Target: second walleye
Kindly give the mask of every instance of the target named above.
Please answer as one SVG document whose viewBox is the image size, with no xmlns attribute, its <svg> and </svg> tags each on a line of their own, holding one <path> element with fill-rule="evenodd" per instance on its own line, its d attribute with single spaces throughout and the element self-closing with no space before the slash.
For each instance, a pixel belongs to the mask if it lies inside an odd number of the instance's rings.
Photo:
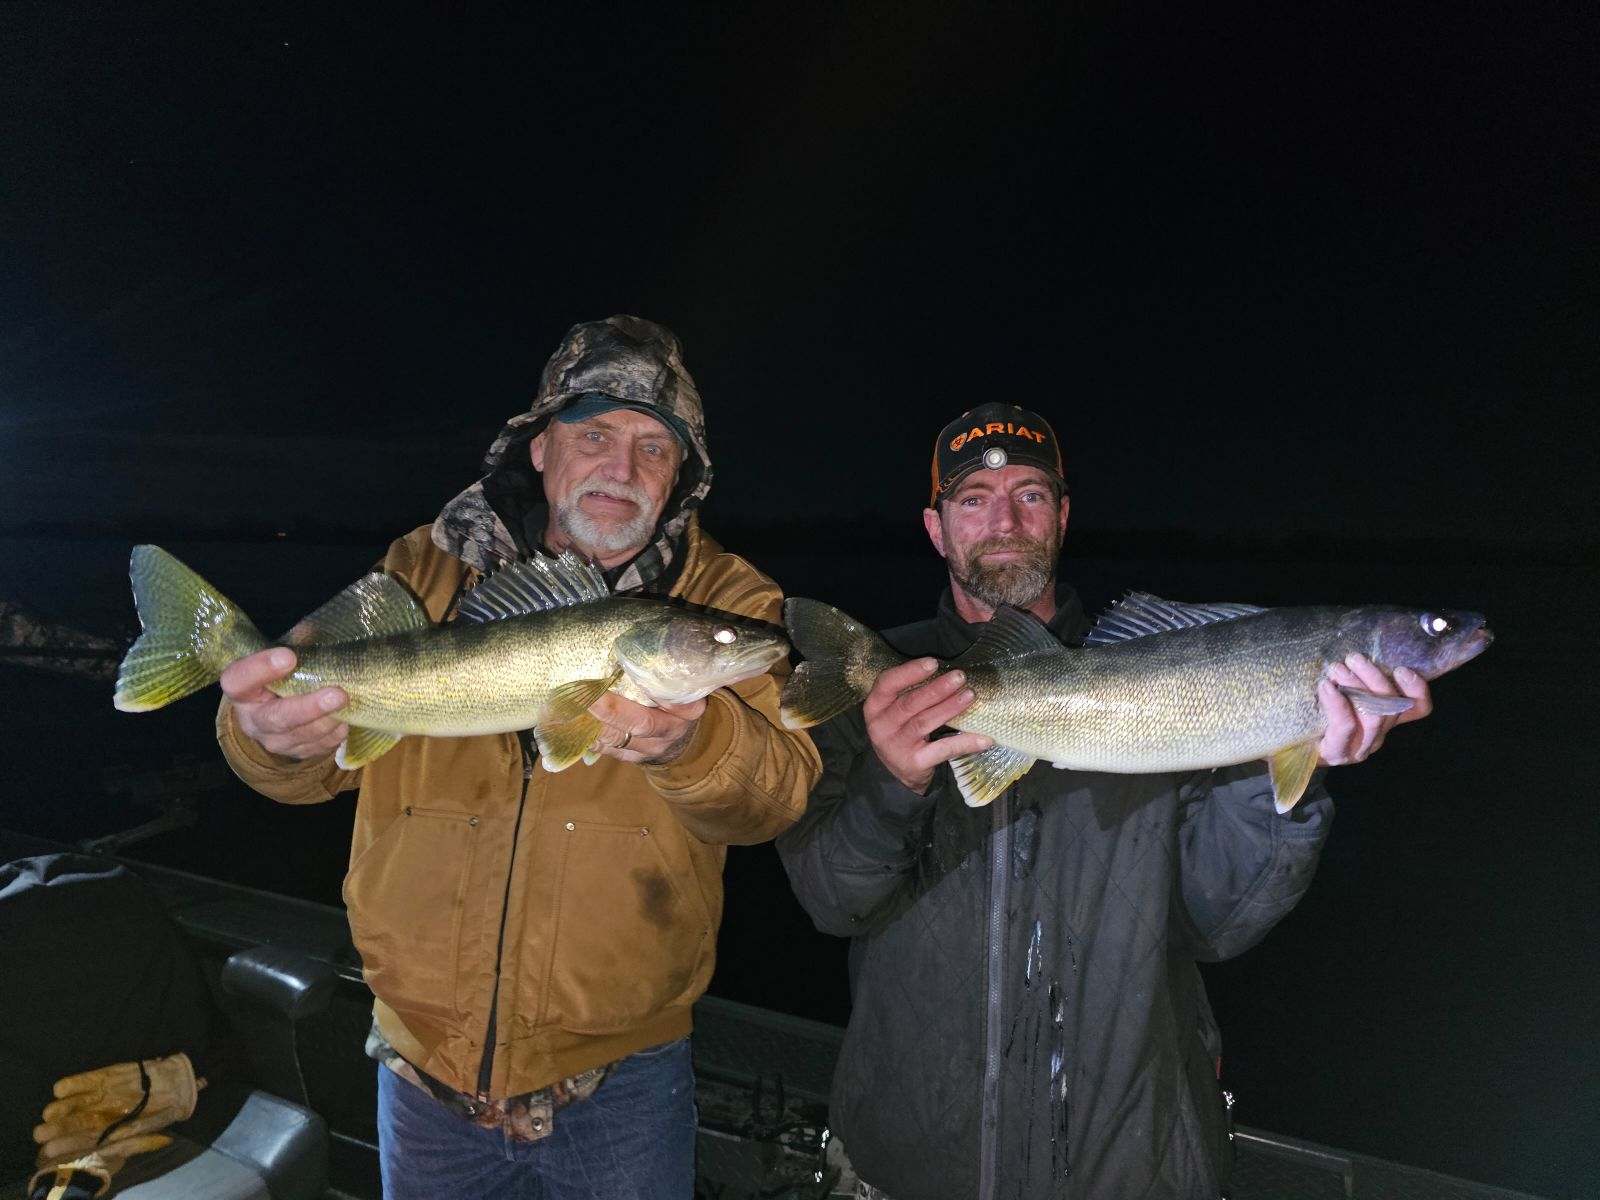
<svg viewBox="0 0 1600 1200">
<path fill-rule="evenodd" d="M 994 739 L 991 750 L 951 760 L 956 781 L 968 805 L 986 805 L 1041 760 L 1062 768 L 1130 774 L 1190 771 L 1267 759 L 1278 812 L 1286 812 L 1299 800 L 1309 782 L 1326 728 L 1316 691 L 1331 665 L 1358 651 L 1389 673 L 1404 665 L 1430 681 L 1478 655 L 1493 640 L 1480 615 L 1371 606 L 1264 609 L 1240 604 L 1182 605 L 1135 592 L 1107 611 L 1080 650 L 1064 646 L 1034 617 L 1001 607 L 969 650 L 944 667 L 963 671 L 976 700 L 950 726 Z M 785 616 L 791 639 L 806 660 L 795 669 L 782 692 L 782 718 L 789 728 L 811 727 L 862 701 L 882 672 L 906 660 L 872 631 L 826 604 L 799 598 L 786 601 Z M 1398 714 L 1413 706 L 1409 698 L 1340 687 L 1357 708 L 1369 713 Z"/>
<path fill-rule="evenodd" d="M 283 642 L 297 650 L 296 669 L 268 687 L 279 696 L 301 695 L 332 685 L 345 691 L 349 703 L 332 714 L 350 728 L 335 757 L 343 768 L 357 768 L 387 752 L 405 735 L 464 736 L 532 729 L 546 770 L 559 771 L 577 761 L 593 762 L 600 724 L 586 709 L 609 690 L 644 704 L 689 703 L 722 686 L 761 674 L 787 653 L 788 643 L 777 629 L 747 618 L 686 607 L 656 597 L 610 593 L 600 570 L 570 554 L 508 565 L 465 594 L 454 622 L 435 626 L 417 599 L 391 575 L 369 573 L 299 624 Z M 273 645 L 236 606 L 173 556 L 154 546 L 135 547 L 129 573 L 143 632 L 122 661 L 114 704 L 125 712 L 157 709 L 214 681 L 232 661 Z"/>
</svg>

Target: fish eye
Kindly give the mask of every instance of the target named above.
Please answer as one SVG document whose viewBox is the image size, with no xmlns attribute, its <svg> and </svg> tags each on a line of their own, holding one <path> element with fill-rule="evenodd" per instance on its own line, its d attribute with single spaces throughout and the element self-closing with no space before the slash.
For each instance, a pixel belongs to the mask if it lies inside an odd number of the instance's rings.
<svg viewBox="0 0 1600 1200">
<path fill-rule="evenodd" d="M 719 643 L 725 645 L 731 644 L 736 641 L 737 637 L 736 631 L 728 627 L 719 627 L 713 634 L 714 640 Z"/>
<path fill-rule="evenodd" d="M 1454 631 L 1456 624 L 1449 618 L 1435 614 L 1424 613 L 1419 620 L 1423 631 L 1431 637 L 1438 637 Z"/>
</svg>

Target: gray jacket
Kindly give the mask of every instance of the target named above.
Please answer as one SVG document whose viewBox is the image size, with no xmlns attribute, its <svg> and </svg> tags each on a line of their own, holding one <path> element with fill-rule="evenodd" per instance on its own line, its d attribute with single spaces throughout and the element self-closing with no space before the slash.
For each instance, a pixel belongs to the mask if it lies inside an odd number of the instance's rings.
<svg viewBox="0 0 1600 1200">
<path fill-rule="evenodd" d="M 1256 943 L 1301 898 L 1332 820 L 1333 804 L 1318 779 L 1290 815 L 1277 815 L 1263 763 L 1179 776 L 1087 774 L 1039 764 L 990 807 L 969 810 L 942 766 L 927 797 L 912 793 L 891 776 L 870 748 L 859 708 L 815 731 L 825 766 L 804 819 L 776 841 L 794 890 L 820 930 L 851 938 L 852 1015 L 835 1078 L 830 1118 L 860 1176 L 898 1200 L 949 1200 L 953 1197 L 1216 1198 L 1224 1190 L 1231 1159 L 1217 1069 L 1221 1045 L 1195 962 L 1232 958 Z M 884 633 L 899 652 L 950 658 L 969 647 L 979 630 L 960 619 L 946 590 L 934 619 Z M 1064 589 L 1051 631 L 1070 644 L 1085 624 L 1076 595 Z"/>
</svg>

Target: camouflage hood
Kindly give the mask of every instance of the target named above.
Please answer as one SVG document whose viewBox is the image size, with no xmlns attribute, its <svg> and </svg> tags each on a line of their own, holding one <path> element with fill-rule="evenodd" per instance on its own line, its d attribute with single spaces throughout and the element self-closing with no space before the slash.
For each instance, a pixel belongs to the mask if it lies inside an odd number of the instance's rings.
<svg viewBox="0 0 1600 1200">
<path fill-rule="evenodd" d="M 598 395 L 654 411 L 690 443 L 678 479 L 650 542 L 631 561 L 605 573 L 614 591 L 627 591 L 651 584 L 670 574 L 692 515 L 710 490 L 713 475 L 699 394 L 683 363 L 681 347 L 674 333 L 652 322 L 631 316 L 617 316 L 573 326 L 544 368 L 537 395 L 529 411 L 509 420 L 488 450 L 483 463 L 484 476 L 449 503 L 434 523 L 432 539 L 440 548 L 481 571 L 491 572 L 532 548 L 522 528 L 526 517 L 544 502 L 542 483 L 530 460 L 526 445 L 545 428 L 553 414 L 580 396 Z"/>
</svg>

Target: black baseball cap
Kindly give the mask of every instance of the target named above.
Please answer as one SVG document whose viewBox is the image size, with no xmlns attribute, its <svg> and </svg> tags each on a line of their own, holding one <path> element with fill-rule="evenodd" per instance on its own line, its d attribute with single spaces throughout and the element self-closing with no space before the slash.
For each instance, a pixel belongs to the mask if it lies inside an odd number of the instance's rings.
<svg viewBox="0 0 1600 1200">
<path fill-rule="evenodd" d="M 931 508 L 961 480 L 977 468 L 999 469 L 1009 464 L 1036 465 L 1055 477 L 1065 487 L 1062 459 L 1056 435 L 1048 422 L 1038 414 L 1012 404 L 992 401 L 972 409 L 948 424 L 939 434 L 933 450 Z"/>
</svg>

